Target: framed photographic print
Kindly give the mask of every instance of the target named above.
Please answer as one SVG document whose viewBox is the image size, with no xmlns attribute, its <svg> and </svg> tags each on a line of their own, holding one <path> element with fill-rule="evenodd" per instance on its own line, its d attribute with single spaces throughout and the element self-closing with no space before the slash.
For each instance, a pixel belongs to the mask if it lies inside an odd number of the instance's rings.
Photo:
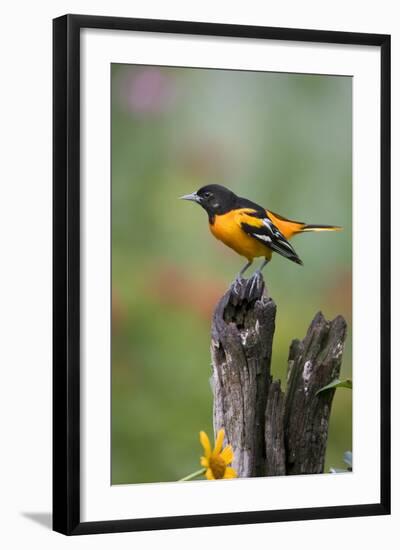
<svg viewBox="0 0 400 550">
<path fill-rule="evenodd" d="M 390 508 L 390 37 L 385 35 L 74 15 L 54 19 L 54 529 L 67 535 L 387 514 Z"/>
</svg>

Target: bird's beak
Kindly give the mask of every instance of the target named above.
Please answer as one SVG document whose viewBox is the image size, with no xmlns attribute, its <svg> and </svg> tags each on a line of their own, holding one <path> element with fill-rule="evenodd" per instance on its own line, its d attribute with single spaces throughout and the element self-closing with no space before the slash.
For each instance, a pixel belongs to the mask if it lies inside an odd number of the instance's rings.
<svg viewBox="0 0 400 550">
<path fill-rule="evenodd" d="M 194 193 L 193 193 L 186 195 L 180 197 L 180 199 L 192 201 L 199 203 L 200 203 L 201 199 L 200 198 L 195 191 Z"/>
</svg>

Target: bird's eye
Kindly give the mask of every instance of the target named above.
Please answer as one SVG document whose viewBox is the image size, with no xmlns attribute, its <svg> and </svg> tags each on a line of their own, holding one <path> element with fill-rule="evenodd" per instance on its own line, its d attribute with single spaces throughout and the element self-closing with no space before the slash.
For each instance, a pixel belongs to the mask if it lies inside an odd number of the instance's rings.
<svg viewBox="0 0 400 550">
<path fill-rule="evenodd" d="M 208 191 L 204 193 L 204 197 L 206 198 L 210 198 L 212 195 L 212 193 Z"/>
</svg>

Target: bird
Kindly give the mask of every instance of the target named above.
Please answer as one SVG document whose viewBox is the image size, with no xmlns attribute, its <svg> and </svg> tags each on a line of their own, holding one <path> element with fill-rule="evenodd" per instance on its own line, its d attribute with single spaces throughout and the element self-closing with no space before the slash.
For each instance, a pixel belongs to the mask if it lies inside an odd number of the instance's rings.
<svg viewBox="0 0 400 550">
<path fill-rule="evenodd" d="M 293 236 L 302 233 L 325 231 L 340 231 L 343 227 L 332 225 L 308 224 L 303 222 L 291 220 L 269 210 L 246 198 L 240 197 L 226 187 L 216 184 L 211 184 L 202 187 L 195 192 L 179 198 L 197 203 L 207 212 L 210 231 L 214 237 L 248 260 L 238 274 L 235 280 L 240 279 L 252 264 L 255 258 L 264 257 L 263 261 L 259 268 L 255 271 L 255 275 L 260 275 L 264 267 L 269 263 L 274 252 L 299 265 L 304 264 L 289 241 Z"/>
</svg>

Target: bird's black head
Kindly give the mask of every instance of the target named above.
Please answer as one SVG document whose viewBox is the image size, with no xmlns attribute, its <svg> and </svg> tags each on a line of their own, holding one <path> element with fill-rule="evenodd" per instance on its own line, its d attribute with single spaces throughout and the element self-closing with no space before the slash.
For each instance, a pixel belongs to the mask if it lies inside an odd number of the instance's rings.
<svg viewBox="0 0 400 550">
<path fill-rule="evenodd" d="M 181 197 L 182 199 L 189 200 L 196 202 L 206 210 L 208 214 L 210 222 L 213 223 L 215 215 L 221 215 L 227 213 L 236 206 L 237 196 L 227 188 L 220 185 L 212 184 L 200 188 L 197 192 Z"/>
</svg>

